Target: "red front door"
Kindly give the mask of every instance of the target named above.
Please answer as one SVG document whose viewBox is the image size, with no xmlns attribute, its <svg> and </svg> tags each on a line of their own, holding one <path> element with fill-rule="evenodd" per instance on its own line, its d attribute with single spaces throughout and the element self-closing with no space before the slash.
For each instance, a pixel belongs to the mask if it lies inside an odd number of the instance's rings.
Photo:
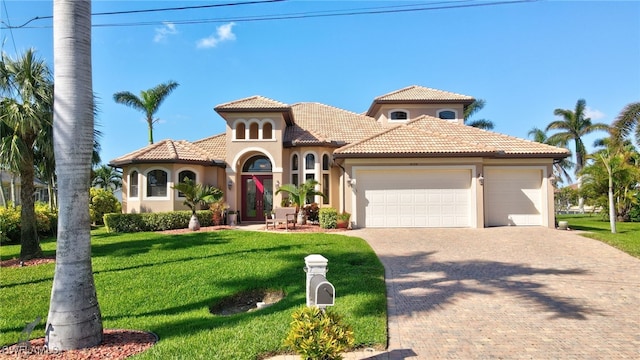
<svg viewBox="0 0 640 360">
<path fill-rule="evenodd" d="M 241 217 L 242 221 L 265 221 L 265 212 L 270 212 L 273 208 L 273 183 L 272 174 L 267 175 L 242 175 L 242 198 Z"/>
</svg>

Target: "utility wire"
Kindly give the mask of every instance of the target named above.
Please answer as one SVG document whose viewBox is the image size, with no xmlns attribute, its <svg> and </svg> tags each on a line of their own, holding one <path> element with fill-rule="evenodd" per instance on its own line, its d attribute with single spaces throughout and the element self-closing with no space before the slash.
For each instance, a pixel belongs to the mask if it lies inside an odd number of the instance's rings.
<svg viewBox="0 0 640 360">
<path fill-rule="evenodd" d="M 466 3 L 474 0 L 458 0 L 456 1 L 445 1 L 433 3 L 428 6 L 415 7 L 407 9 L 398 7 L 420 6 L 418 5 L 402 5 L 379 7 L 359 8 L 343 10 L 330 10 L 311 12 L 288 13 L 269 15 L 259 15 L 243 17 L 214 18 L 208 19 L 176 20 L 170 20 L 139 22 L 93 24 L 92 27 L 119 27 L 142 26 L 156 26 L 165 23 L 170 23 L 180 25 L 231 22 L 248 22 L 267 21 L 312 18 L 349 16 L 412 12 L 417 12 L 450 9 L 480 7 L 516 4 L 521 3 L 536 2 L 541 0 L 508 0 L 474 3 Z M 50 28 L 52 26 L 41 26 L 36 28 Z M 37 27 L 25 27 L 28 28 L 35 28 Z"/>
<path fill-rule="evenodd" d="M 258 0 L 254 1 L 240 2 L 234 3 L 214 4 L 191 6 L 176 7 L 133 10 L 96 13 L 92 13 L 91 16 L 116 15 L 157 12 L 176 11 L 209 8 L 248 5 L 267 3 L 282 2 L 287 0 Z M 0 21 L 1 22 L 7 26 L 2 28 L 23 28 L 30 23 L 37 20 L 48 19 L 53 19 L 52 15 L 47 16 L 37 16 L 18 26 L 12 26 L 4 21 Z"/>
<path fill-rule="evenodd" d="M 9 31 L 12 42 L 14 49 L 14 53 L 15 51 L 17 55 L 17 49 L 13 32 L 11 28 L 9 28 Z M 10 24 L 9 16 L 8 11 L 6 5 L 6 0 L 2 0 L 2 3 L 4 11 L 7 17 L 7 23 Z M 4 40 L 2 40 L 2 48 L 4 44 Z"/>
</svg>

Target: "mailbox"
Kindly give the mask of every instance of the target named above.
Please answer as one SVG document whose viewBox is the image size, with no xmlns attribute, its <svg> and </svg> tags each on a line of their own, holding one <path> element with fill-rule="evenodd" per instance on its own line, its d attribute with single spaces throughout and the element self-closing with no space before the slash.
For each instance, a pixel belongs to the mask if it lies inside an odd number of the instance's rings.
<svg viewBox="0 0 640 360">
<path fill-rule="evenodd" d="M 326 276 L 317 274 L 310 279 L 308 292 L 309 296 L 310 303 L 320 308 L 323 308 L 327 306 L 333 306 L 335 298 L 335 288 L 331 283 L 327 281 Z"/>
</svg>

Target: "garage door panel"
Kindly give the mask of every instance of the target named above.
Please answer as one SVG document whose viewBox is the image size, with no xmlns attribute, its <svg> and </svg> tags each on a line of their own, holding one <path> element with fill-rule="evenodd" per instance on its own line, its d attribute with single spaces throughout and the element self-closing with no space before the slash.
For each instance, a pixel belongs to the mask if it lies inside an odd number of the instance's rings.
<svg viewBox="0 0 640 360">
<path fill-rule="evenodd" d="M 368 227 L 470 227 L 471 181 L 471 170 L 467 169 L 443 170 L 428 170 L 387 170 L 363 171 L 357 173 L 358 183 L 358 222 Z"/>
<path fill-rule="evenodd" d="M 487 226 L 521 225 L 542 225 L 542 170 L 529 168 L 513 169 L 491 169 L 485 168 L 485 197 Z"/>
</svg>

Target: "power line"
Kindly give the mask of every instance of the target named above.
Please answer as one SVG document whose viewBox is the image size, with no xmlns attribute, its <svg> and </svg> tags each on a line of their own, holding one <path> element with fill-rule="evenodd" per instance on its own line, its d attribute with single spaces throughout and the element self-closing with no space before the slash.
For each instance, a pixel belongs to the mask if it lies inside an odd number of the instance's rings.
<svg viewBox="0 0 640 360">
<path fill-rule="evenodd" d="M 214 4 L 191 6 L 176 7 L 133 10 L 108 12 L 92 13 L 92 16 L 116 15 L 157 12 L 178 11 L 187 10 L 208 8 L 223 7 L 258 4 L 267 3 L 282 2 L 287 0 L 257 0 L 255 1 L 240 2 L 234 3 Z M 12 26 L 4 21 L 0 21 L 1 22 L 7 26 L 1 28 L 25 28 L 30 23 L 37 20 L 52 19 L 52 15 L 47 16 L 37 16 L 18 26 Z"/>
<path fill-rule="evenodd" d="M 17 55 L 17 48 L 15 42 L 15 40 L 12 29 L 10 28 L 9 27 L 9 31 L 12 42 L 14 49 L 14 53 L 15 51 Z M 2 3 L 4 11 L 7 17 L 7 21 L 9 24 L 9 16 L 8 11 L 6 5 L 6 1 L 4 0 L 2 0 Z M 4 45 L 4 40 L 2 42 Z"/>
<path fill-rule="evenodd" d="M 521 3 L 536 2 L 541 0 L 507 0 L 473 3 L 469 4 L 472 0 L 456 0 L 454 1 L 444 1 L 432 3 L 428 6 L 414 7 L 420 5 L 400 5 L 377 7 L 360 8 L 341 10 L 329 10 L 310 12 L 287 13 L 279 14 L 221 18 L 182 20 L 169 20 L 138 22 L 106 23 L 91 25 L 94 27 L 119 27 L 142 26 L 156 26 L 165 23 L 170 23 L 178 25 L 186 25 L 210 23 L 235 22 L 250 22 L 301 19 L 308 18 L 334 17 L 383 14 L 395 13 L 418 12 L 449 9 L 480 7 L 516 4 Z M 48 28 L 52 26 L 43 26 L 37 28 Z M 401 7 L 413 7 L 407 9 Z"/>
</svg>

